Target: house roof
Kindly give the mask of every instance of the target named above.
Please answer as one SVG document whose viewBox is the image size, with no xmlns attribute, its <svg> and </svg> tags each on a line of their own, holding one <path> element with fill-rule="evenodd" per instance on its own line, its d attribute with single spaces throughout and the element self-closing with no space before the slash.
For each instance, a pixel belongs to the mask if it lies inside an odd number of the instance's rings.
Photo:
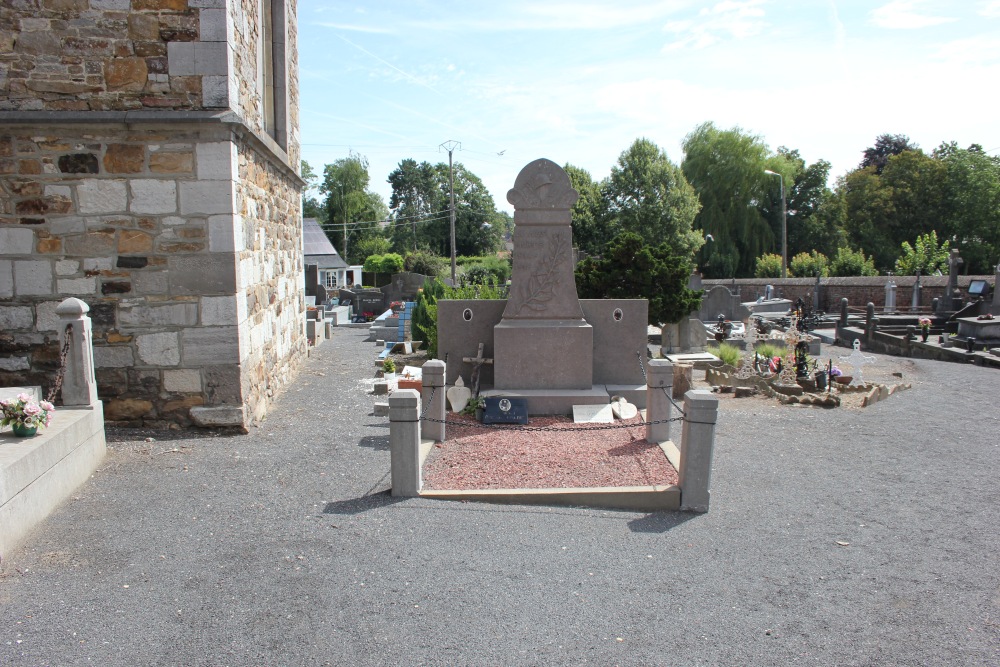
<svg viewBox="0 0 1000 667">
<path fill-rule="evenodd" d="M 340 256 L 324 232 L 315 218 L 303 218 L 303 245 L 306 264 L 317 264 L 322 268 L 346 268 L 347 264 Z"/>
</svg>

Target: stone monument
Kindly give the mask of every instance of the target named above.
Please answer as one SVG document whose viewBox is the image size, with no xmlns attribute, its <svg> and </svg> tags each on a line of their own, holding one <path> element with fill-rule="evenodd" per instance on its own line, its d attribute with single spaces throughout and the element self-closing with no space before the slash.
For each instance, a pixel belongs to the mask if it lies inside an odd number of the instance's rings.
<svg viewBox="0 0 1000 667">
<path fill-rule="evenodd" d="M 515 246 L 510 294 L 501 321 L 494 328 L 495 361 L 494 366 L 494 389 L 559 389 L 580 390 L 591 389 L 593 382 L 593 327 L 585 320 L 575 285 L 570 208 L 578 197 L 563 169 L 548 159 L 539 159 L 525 166 L 515 180 L 514 188 L 508 192 L 507 199 L 514 206 Z"/>
</svg>

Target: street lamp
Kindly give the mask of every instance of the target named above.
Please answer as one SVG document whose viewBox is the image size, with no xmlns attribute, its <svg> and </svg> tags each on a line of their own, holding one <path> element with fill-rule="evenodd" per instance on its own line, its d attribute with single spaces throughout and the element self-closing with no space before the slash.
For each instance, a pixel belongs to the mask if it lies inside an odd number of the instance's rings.
<svg viewBox="0 0 1000 667">
<path fill-rule="evenodd" d="M 763 173 L 779 177 L 781 191 L 782 207 L 782 254 L 781 277 L 783 279 L 787 277 L 787 236 L 786 213 L 786 207 L 785 194 L 782 175 L 771 170 L 765 169 Z"/>
</svg>

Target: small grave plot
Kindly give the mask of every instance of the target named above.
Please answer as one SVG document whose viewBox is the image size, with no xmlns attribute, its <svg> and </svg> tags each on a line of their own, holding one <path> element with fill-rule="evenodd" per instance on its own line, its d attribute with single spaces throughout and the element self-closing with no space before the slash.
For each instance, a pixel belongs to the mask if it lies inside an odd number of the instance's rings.
<svg viewBox="0 0 1000 667">
<path fill-rule="evenodd" d="M 628 428 L 607 429 L 605 424 L 580 425 L 565 417 L 531 417 L 531 428 L 548 426 L 580 428 L 572 431 L 529 431 L 513 427 L 483 428 L 470 416 L 448 414 L 447 441 L 434 446 L 423 467 L 424 489 L 430 490 L 527 489 L 578 488 L 644 486 L 678 484 L 677 474 L 658 445 L 644 440 L 645 426 L 640 416 L 617 424 L 626 424 Z M 453 425 L 464 422 L 467 426 Z"/>
</svg>

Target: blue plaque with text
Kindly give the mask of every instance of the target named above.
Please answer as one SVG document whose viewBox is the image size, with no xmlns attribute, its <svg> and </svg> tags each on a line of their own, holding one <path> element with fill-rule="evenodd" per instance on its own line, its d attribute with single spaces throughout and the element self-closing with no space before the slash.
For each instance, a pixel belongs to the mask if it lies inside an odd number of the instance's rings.
<svg viewBox="0 0 1000 667">
<path fill-rule="evenodd" d="M 489 397 L 485 397 L 485 405 L 483 419 L 483 424 L 528 424 L 528 412 L 527 399 L 523 398 Z"/>
</svg>

